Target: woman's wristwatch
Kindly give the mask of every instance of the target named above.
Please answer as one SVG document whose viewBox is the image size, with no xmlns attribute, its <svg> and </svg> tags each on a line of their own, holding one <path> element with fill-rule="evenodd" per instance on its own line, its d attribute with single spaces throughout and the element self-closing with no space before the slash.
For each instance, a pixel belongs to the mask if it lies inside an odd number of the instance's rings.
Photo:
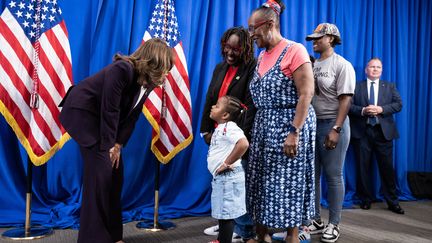
<svg viewBox="0 0 432 243">
<path fill-rule="evenodd" d="M 293 133 L 297 135 L 298 134 L 300 133 L 300 129 L 296 127 L 291 123 L 290 122 L 289 130 L 288 128 L 289 133 Z"/>
<path fill-rule="evenodd" d="M 340 133 L 342 128 L 339 126 L 336 125 L 331 128 L 336 131 L 338 133 Z"/>
</svg>

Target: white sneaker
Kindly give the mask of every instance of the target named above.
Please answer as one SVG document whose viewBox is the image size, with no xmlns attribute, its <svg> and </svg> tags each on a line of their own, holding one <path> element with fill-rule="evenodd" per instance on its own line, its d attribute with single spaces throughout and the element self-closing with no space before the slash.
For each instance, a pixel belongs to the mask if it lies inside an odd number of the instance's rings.
<svg viewBox="0 0 432 243">
<path fill-rule="evenodd" d="M 244 242 L 243 241 L 242 237 L 234 232 L 233 235 L 232 239 L 232 243 L 240 242 Z"/>
<path fill-rule="evenodd" d="M 286 231 L 282 232 L 272 234 L 271 238 L 274 240 L 279 241 L 285 241 L 285 240 L 287 233 Z"/>
<path fill-rule="evenodd" d="M 331 223 L 329 223 L 322 232 L 321 241 L 324 242 L 332 243 L 337 241 L 340 235 L 340 230 L 338 226 Z"/>
<path fill-rule="evenodd" d="M 311 235 L 318 234 L 322 233 L 325 227 L 324 228 L 324 223 L 320 220 L 312 220 L 310 224 L 311 225 L 305 226 L 307 227 L 309 232 Z"/>
<path fill-rule="evenodd" d="M 212 236 L 217 236 L 219 233 L 219 225 L 217 225 L 209 227 L 204 230 L 204 234 Z"/>
<path fill-rule="evenodd" d="M 298 238 L 299 238 L 300 243 L 305 243 L 310 242 L 311 238 L 310 233 L 309 233 L 306 231 L 300 229 L 299 232 Z M 287 232 L 285 231 L 283 232 L 275 233 L 272 235 L 272 239 L 278 241 L 285 241 L 286 235 L 287 237 Z"/>
<path fill-rule="evenodd" d="M 204 234 L 212 236 L 217 236 L 219 233 L 219 225 L 217 225 L 209 227 L 204 230 Z M 239 242 L 243 242 L 242 237 L 237 234 L 234 231 L 232 239 L 232 243 Z"/>
<path fill-rule="evenodd" d="M 308 231 L 300 230 L 299 229 L 299 234 L 298 236 L 300 243 L 307 243 L 311 241 L 311 235 Z"/>
</svg>

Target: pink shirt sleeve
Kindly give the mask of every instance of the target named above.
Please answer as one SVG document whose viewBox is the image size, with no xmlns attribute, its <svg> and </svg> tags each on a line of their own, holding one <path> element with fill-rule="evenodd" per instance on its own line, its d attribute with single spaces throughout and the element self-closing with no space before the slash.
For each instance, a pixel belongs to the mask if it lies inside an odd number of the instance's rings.
<svg viewBox="0 0 432 243">
<path fill-rule="evenodd" d="M 306 63 L 310 63 L 310 60 L 309 55 L 306 49 L 303 45 L 299 43 L 295 43 L 288 49 L 286 53 L 281 62 L 281 68 L 284 74 L 292 79 L 292 75 L 295 70 L 303 64 Z"/>
</svg>

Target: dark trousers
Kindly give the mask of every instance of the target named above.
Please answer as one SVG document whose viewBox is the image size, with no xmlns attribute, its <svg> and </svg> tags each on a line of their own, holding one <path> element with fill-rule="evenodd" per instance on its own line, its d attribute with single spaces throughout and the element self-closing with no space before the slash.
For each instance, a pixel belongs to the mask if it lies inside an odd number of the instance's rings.
<svg viewBox="0 0 432 243">
<path fill-rule="evenodd" d="M 372 202 L 374 198 L 371 188 L 372 176 L 373 174 L 371 170 L 373 159 L 373 155 L 375 155 L 381 179 L 384 196 L 387 204 L 392 205 L 398 204 L 398 198 L 396 194 L 396 185 L 393 164 L 393 141 L 385 139 L 379 124 L 374 126 L 367 125 L 365 136 L 359 139 L 352 139 L 352 143 L 354 149 L 357 167 L 357 194 L 362 202 Z"/>
<path fill-rule="evenodd" d="M 226 220 L 220 220 L 222 219 L 218 220 L 219 226 L 219 232 L 218 239 L 220 243 L 231 243 L 234 229 L 234 220 L 230 219 Z"/>
<path fill-rule="evenodd" d="M 99 151 L 99 143 L 89 148 L 87 147 L 79 147 L 84 161 L 83 184 L 83 188 L 82 201 L 80 215 L 80 228 L 78 236 L 78 243 L 110 243 L 122 240 L 123 228 L 122 224 L 121 203 L 121 193 L 123 182 L 123 162 L 120 157 L 120 164 L 118 169 L 112 168 L 112 164 L 109 157 L 109 151 Z"/>
</svg>

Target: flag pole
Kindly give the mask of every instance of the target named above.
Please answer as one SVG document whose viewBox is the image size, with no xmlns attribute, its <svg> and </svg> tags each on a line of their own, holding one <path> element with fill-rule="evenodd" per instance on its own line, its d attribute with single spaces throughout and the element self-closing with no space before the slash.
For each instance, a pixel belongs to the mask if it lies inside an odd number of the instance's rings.
<svg viewBox="0 0 432 243">
<path fill-rule="evenodd" d="M 155 171 L 155 184 L 154 213 L 153 220 L 146 219 L 138 223 L 137 223 L 136 227 L 142 229 L 149 231 L 156 232 L 164 230 L 168 230 L 173 229 L 175 228 L 175 224 L 171 222 L 167 221 L 160 221 L 158 220 L 159 214 L 159 185 L 160 169 L 160 165 L 161 163 L 156 159 L 155 158 L 156 165 Z"/>
<path fill-rule="evenodd" d="M 33 164 L 29 156 L 27 158 L 27 178 L 26 201 L 25 224 L 24 228 L 18 228 L 9 230 L 3 233 L 2 237 L 14 240 L 29 240 L 42 238 L 53 233 L 53 230 L 50 228 L 40 226 L 31 228 L 31 211 L 32 189 L 32 178 Z M 31 94 L 30 99 L 30 109 L 38 109 L 39 107 L 38 80 L 37 76 L 39 55 L 39 51 L 40 45 L 39 40 L 41 28 L 41 17 L 40 19 L 42 6 L 41 5 L 42 0 L 38 0 L 35 4 L 36 15 L 39 17 L 35 19 L 36 29 L 36 38 L 34 55 L 33 59 L 34 61 L 34 65 L 32 77 L 33 85 Z"/>
<path fill-rule="evenodd" d="M 163 222 L 158 220 L 159 215 L 158 210 L 159 212 L 159 188 L 160 166 L 161 164 L 158 159 L 155 159 L 156 164 L 155 181 L 155 197 L 154 210 L 153 225 L 150 220 L 145 220 L 137 224 L 136 227 L 139 228 L 155 232 L 163 230 L 175 229 L 175 224 L 171 222 L 165 221 Z M 163 0 L 164 9 L 163 28 L 163 34 L 162 38 L 167 42 L 168 26 L 167 28 L 168 22 L 169 6 L 168 0 Z M 161 101 L 162 99 L 161 114 L 161 119 L 165 119 L 167 110 L 166 104 L 165 89 L 165 84 L 163 84 L 161 88 L 162 90 L 162 96 Z"/>
<path fill-rule="evenodd" d="M 17 228 L 6 231 L 2 234 L 2 237 L 13 240 L 28 240 L 39 239 L 52 234 L 53 232 L 52 228 L 49 228 L 41 226 L 31 228 L 31 211 L 32 189 L 32 178 L 33 164 L 28 156 L 27 171 L 27 175 L 26 202 L 25 223 L 24 227 Z"/>
</svg>

